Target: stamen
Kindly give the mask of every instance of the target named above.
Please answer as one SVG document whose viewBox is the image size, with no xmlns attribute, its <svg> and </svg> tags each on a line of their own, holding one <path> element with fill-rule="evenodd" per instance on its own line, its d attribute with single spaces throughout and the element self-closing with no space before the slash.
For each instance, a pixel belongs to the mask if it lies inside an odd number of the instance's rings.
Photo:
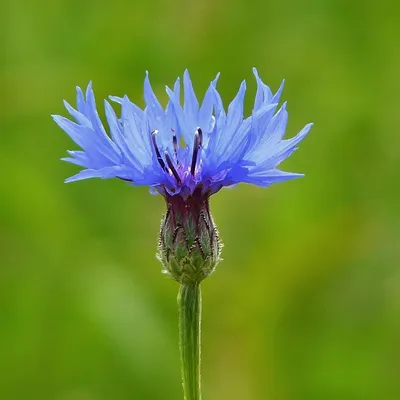
<svg viewBox="0 0 400 400">
<path fill-rule="evenodd" d="M 193 150 L 191 166 L 191 175 L 194 176 L 195 174 L 195 168 L 196 168 L 198 152 L 202 144 L 202 130 L 199 128 L 197 128 L 195 133 L 194 140 Z"/>
<path fill-rule="evenodd" d="M 179 175 L 176 170 L 170 157 L 167 151 L 165 151 L 165 158 L 169 168 L 176 180 L 178 184 L 181 184 L 181 180 Z"/>
<path fill-rule="evenodd" d="M 152 138 L 152 141 L 154 146 L 158 161 L 163 170 L 168 171 L 168 169 L 165 164 L 165 163 L 162 158 L 156 142 L 156 135 L 158 132 L 158 130 L 154 130 L 151 134 Z"/>
<path fill-rule="evenodd" d="M 173 141 L 174 153 L 177 160 L 178 161 L 177 157 L 178 149 L 179 148 L 177 138 L 175 134 L 173 136 Z"/>
<path fill-rule="evenodd" d="M 203 137 L 202 130 L 199 126 L 197 129 L 197 132 L 199 136 L 199 147 L 203 146 L 202 145 Z"/>
</svg>

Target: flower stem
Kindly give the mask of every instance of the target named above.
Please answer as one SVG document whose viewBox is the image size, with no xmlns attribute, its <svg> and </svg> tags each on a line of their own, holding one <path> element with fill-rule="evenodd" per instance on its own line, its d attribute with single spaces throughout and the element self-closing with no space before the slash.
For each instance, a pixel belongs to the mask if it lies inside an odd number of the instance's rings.
<svg viewBox="0 0 400 400">
<path fill-rule="evenodd" d="M 179 313 L 179 323 L 180 345 L 181 362 L 182 380 L 185 400 L 201 400 L 200 381 L 201 330 L 201 291 L 199 282 L 189 284 L 181 284 L 178 297 Z"/>
</svg>

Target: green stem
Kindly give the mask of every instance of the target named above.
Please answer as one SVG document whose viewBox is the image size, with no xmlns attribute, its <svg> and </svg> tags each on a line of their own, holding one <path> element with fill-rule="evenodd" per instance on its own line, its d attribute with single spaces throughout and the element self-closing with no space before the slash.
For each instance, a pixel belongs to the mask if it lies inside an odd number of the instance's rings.
<svg viewBox="0 0 400 400">
<path fill-rule="evenodd" d="M 201 291 L 199 282 L 191 284 L 182 284 L 180 288 L 178 297 L 179 313 L 179 323 L 180 345 L 182 380 L 185 400 L 201 400 L 200 381 L 200 366 L 201 344 Z"/>
</svg>

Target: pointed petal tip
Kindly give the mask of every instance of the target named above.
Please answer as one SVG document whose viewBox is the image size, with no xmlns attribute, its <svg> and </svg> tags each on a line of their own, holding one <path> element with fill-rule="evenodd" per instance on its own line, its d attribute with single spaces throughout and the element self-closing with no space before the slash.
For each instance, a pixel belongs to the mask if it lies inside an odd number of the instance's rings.
<svg viewBox="0 0 400 400">
<path fill-rule="evenodd" d="M 283 171 L 279 169 L 273 169 L 271 175 L 264 181 L 269 181 L 269 183 L 276 183 L 286 181 L 288 180 L 301 178 L 305 176 L 305 174 L 301 173 L 295 173 L 291 172 Z"/>
<path fill-rule="evenodd" d="M 214 86 L 215 88 L 216 86 L 220 76 L 220 72 L 219 71 L 216 75 L 216 78 L 215 76 L 214 80 L 211 81 L 210 85 Z"/>
<path fill-rule="evenodd" d="M 65 180 L 64 178 L 64 183 L 70 183 L 75 181 L 75 174 L 74 176 L 66 178 Z"/>
<path fill-rule="evenodd" d="M 218 91 L 215 85 L 211 85 L 211 89 L 214 94 L 218 96 L 220 96 Z"/>
<path fill-rule="evenodd" d="M 183 76 L 184 84 L 186 83 L 187 84 L 192 85 L 192 84 L 189 71 L 187 70 L 189 69 L 185 69 L 184 72 Z"/>
<path fill-rule="evenodd" d="M 165 85 L 165 89 L 168 94 L 169 90 L 170 92 L 174 92 L 172 91 L 174 90 L 176 90 L 180 88 L 176 87 L 180 85 L 180 77 L 177 77 L 177 78 L 174 83 L 174 89 L 172 90 L 168 85 Z"/>
<path fill-rule="evenodd" d="M 145 86 L 150 86 L 149 71 L 146 70 L 144 82 L 144 86 L 147 87 Z"/>
<path fill-rule="evenodd" d="M 64 162 L 69 162 L 70 164 L 71 160 L 74 160 L 74 158 L 72 154 L 69 155 L 72 157 L 63 157 L 59 159 Z"/>
<path fill-rule="evenodd" d="M 122 98 L 118 96 L 109 95 L 108 98 L 110 101 L 115 102 L 119 104 L 121 104 L 123 99 L 124 98 Z"/>
<path fill-rule="evenodd" d="M 302 173 L 295 173 L 278 170 L 282 172 L 281 179 L 281 181 L 287 181 L 289 180 L 302 178 L 306 175 Z"/>
<path fill-rule="evenodd" d="M 288 141 L 293 141 L 293 142 L 292 146 L 296 146 L 299 143 L 306 137 L 310 130 L 313 125 L 313 123 L 310 123 L 306 125 L 297 133 L 298 134 L 291 139 L 288 139 Z"/>
<path fill-rule="evenodd" d="M 174 93 L 166 84 L 165 88 L 166 92 L 170 99 L 173 97 L 174 97 Z"/>
<path fill-rule="evenodd" d="M 80 101 L 81 102 L 85 103 L 85 98 L 84 93 L 80 86 L 76 86 L 77 98 L 78 105 Z"/>
<path fill-rule="evenodd" d="M 92 81 L 89 81 L 89 82 L 86 89 L 86 100 L 90 99 L 94 100 L 94 93 L 93 88 Z"/>
<path fill-rule="evenodd" d="M 125 94 L 122 98 L 124 102 L 130 102 L 129 98 L 127 94 Z"/>
<path fill-rule="evenodd" d="M 174 91 L 177 84 L 178 85 L 179 85 L 181 81 L 179 78 L 177 78 L 174 84 Z M 166 91 L 171 90 L 172 92 L 172 89 L 167 85 L 165 85 L 165 89 Z"/>
<path fill-rule="evenodd" d="M 292 178 L 296 179 L 297 178 L 301 178 L 305 176 L 305 174 L 303 173 L 287 173 L 290 174 Z"/>
<path fill-rule="evenodd" d="M 64 130 L 63 126 L 62 126 L 65 120 L 69 120 L 68 119 L 60 115 L 51 115 L 51 116 L 56 123 Z"/>
<path fill-rule="evenodd" d="M 106 110 L 110 108 L 112 108 L 112 107 L 111 105 L 107 99 L 104 99 L 103 101 L 104 107 Z"/>
<path fill-rule="evenodd" d="M 304 134 L 302 135 L 306 135 L 311 129 L 313 127 L 314 123 L 309 123 L 305 125 L 301 132 Z"/>
</svg>

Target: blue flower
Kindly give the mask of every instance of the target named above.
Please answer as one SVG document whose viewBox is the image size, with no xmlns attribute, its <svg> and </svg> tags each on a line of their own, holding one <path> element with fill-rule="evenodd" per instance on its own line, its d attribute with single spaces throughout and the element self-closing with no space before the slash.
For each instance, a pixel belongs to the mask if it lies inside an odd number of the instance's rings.
<svg viewBox="0 0 400 400">
<path fill-rule="evenodd" d="M 313 124 L 308 124 L 292 139 L 284 139 L 288 116 L 285 103 L 277 110 L 283 84 L 274 95 L 262 81 L 254 67 L 257 89 L 252 114 L 244 119 L 243 112 L 246 83 L 243 81 L 236 96 L 225 111 L 221 97 L 216 88 L 218 76 L 210 83 L 201 105 L 197 99 L 188 72 L 184 73 L 183 81 L 184 101 L 182 106 L 180 99 L 180 79 L 176 80 L 173 89 L 166 88 L 169 100 L 164 110 L 153 91 L 147 74 L 144 83 L 144 97 L 146 106 L 143 110 L 130 101 L 127 96 L 109 98 L 121 106 L 121 112 L 118 116 L 108 101 L 104 102 L 108 129 L 106 130 L 99 117 L 91 84 L 87 86 L 86 95 L 77 87 L 77 111 L 65 101 L 65 106 L 76 122 L 61 116 L 52 116 L 56 122 L 82 150 L 78 151 L 67 151 L 70 157 L 62 159 L 82 167 L 82 171 L 66 180 L 70 182 L 90 178 L 119 178 L 133 185 L 145 185 L 168 197 L 178 195 L 185 198 L 197 192 L 211 195 L 222 188 L 243 182 L 266 187 L 274 183 L 299 177 L 303 174 L 285 172 L 276 168 L 297 148 Z"/>
</svg>

